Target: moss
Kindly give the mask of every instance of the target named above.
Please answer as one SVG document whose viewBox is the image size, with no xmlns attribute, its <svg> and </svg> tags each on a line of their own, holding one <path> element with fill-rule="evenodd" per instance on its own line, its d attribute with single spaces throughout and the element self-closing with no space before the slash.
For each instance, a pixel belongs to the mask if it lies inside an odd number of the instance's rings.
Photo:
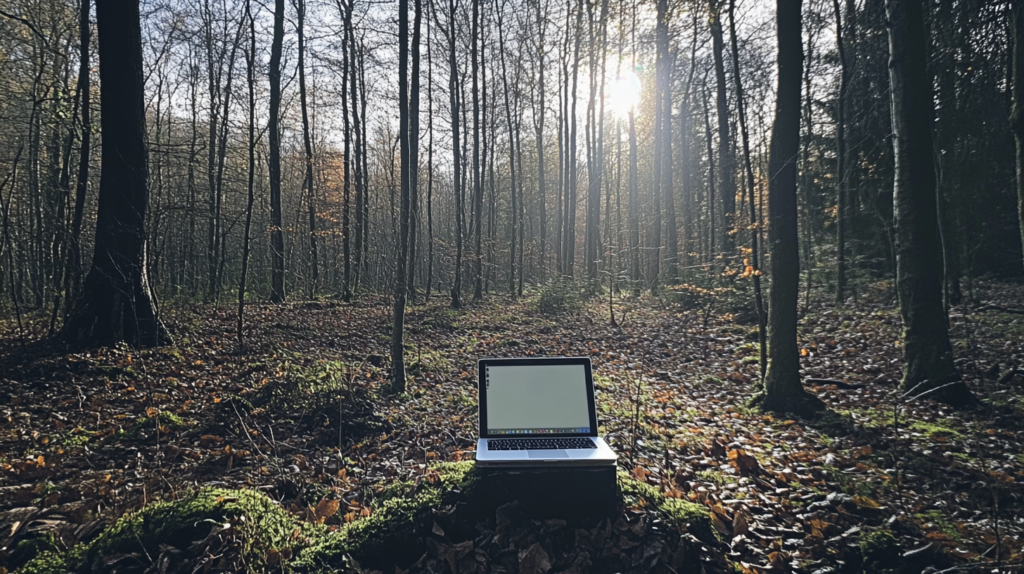
<svg viewBox="0 0 1024 574">
<path fill-rule="evenodd" d="M 99 535 L 82 553 L 81 560 L 87 565 L 104 556 L 144 551 L 150 555 L 158 555 L 160 543 L 186 550 L 193 541 L 204 537 L 208 528 L 229 524 L 238 529 L 242 539 L 241 553 L 252 563 L 261 564 L 266 549 L 284 547 L 297 526 L 287 513 L 263 493 L 250 490 L 230 490 L 215 488 L 203 488 L 180 500 L 153 502 L 137 512 L 125 516 Z"/>
<path fill-rule="evenodd" d="M 712 526 L 709 511 L 702 505 L 674 498 L 667 498 L 653 486 L 632 479 L 627 473 L 619 471 L 618 476 L 618 484 L 623 496 L 624 502 L 628 505 L 638 504 L 641 499 L 647 504 L 653 504 L 666 520 L 694 534 L 698 539 L 709 543 L 718 542 L 718 537 Z"/>
<path fill-rule="evenodd" d="M 704 469 L 706 470 L 697 471 L 696 474 L 697 478 L 705 482 L 709 482 L 721 487 L 727 484 L 735 482 L 735 480 L 724 474 L 714 469 Z"/>
<path fill-rule="evenodd" d="M 431 467 L 435 472 L 416 489 L 406 483 L 407 488 L 397 487 L 386 490 L 385 495 L 369 517 L 354 521 L 343 526 L 338 532 L 315 541 L 301 552 L 292 566 L 302 570 L 331 570 L 336 566 L 345 564 L 347 555 L 364 555 L 374 553 L 386 548 L 406 548 L 428 513 L 444 504 L 450 495 L 465 493 L 471 489 L 476 480 L 475 464 L 470 461 L 455 463 L 444 463 Z"/>
<path fill-rule="evenodd" d="M 68 567 L 64 555 L 54 550 L 46 550 L 41 552 L 19 569 L 16 571 L 20 574 L 62 574 L 68 571 Z"/>
<path fill-rule="evenodd" d="M 921 421 L 916 421 L 909 425 L 909 429 L 915 431 L 931 436 L 942 436 L 957 439 L 962 439 L 962 434 L 958 431 L 952 428 L 938 424 Z"/>
<path fill-rule="evenodd" d="M 881 529 L 862 534 L 860 541 L 860 547 L 863 560 L 863 572 L 883 574 L 897 571 L 901 555 L 900 548 L 896 539 L 890 530 Z"/>
<path fill-rule="evenodd" d="M 136 419 L 129 428 L 117 432 L 115 436 L 119 439 L 124 440 L 130 440 L 139 438 L 142 433 L 153 428 L 155 423 L 168 428 L 177 429 L 185 428 L 190 426 L 189 422 L 178 415 L 170 412 L 162 411 L 154 417 L 143 416 Z"/>
</svg>

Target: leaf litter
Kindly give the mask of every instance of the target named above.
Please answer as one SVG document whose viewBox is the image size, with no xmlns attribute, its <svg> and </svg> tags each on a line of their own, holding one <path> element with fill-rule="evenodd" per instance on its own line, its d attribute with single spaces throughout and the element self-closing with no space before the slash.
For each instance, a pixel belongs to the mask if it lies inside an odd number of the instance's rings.
<svg viewBox="0 0 1024 574">
<path fill-rule="evenodd" d="M 902 366 L 898 314 L 878 295 L 848 309 L 817 305 L 801 321 L 799 334 L 805 387 L 822 398 L 834 413 L 816 422 L 760 413 L 744 406 L 758 373 L 756 337 L 727 313 L 708 314 L 649 297 L 619 303 L 629 313 L 623 327 L 609 325 L 605 303 L 546 317 L 525 303 L 497 297 L 455 313 L 439 302 L 410 308 L 405 353 L 412 379 L 405 396 L 387 394 L 390 307 L 387 298 L 366 298 L 352 304 L 325 302 L 250 306 L 245 349 L 235 343 L 230 307 L 171 308 L 166 318 L 180 344 L 152 350 L 116 348 L 66 354 L 38 337 L 23 354 L 8 324 L 0 350 L 0 568 L 17 567 L 24 541 L 43 540 L 60 549 L 93 539 L 113 520 L 152 501 L 177 499 L 198 486 L 263 491 L 298 520 L 335 527 L 369 517 L 391 485 L 428 476 L 433 462 L 472 460 L 476 434 L 475 360 L 482 356 L 587 355 L 594 360 L 601 431 L 620 455 L 620 468 L 666 496 L 705 505 L 729 561 L 741 572 L 853 572 L 884 559 L 894 568 L 1021 564 L 1024 403 L 1019 389 L 1024 382 L 1024 318 L 1010 311 L 1023 297 L 1019 286 L 981 283 L 976 296 L 985 304 L 953 308 L 950 319 L 958 366 L 983 405 L 964 412 L 925 399 L 898 406 L 893 399 Z M 551 566 L 551 547 L 530 543 L 516 552 L 518 566 L 545 573 Z M 422 561 L 451 568 L 483 551 L 452 540 L 455 555 L 424 555 Z M 880 532 L 893 538 L 882 559 L 874 544 Z"/>
</svg>

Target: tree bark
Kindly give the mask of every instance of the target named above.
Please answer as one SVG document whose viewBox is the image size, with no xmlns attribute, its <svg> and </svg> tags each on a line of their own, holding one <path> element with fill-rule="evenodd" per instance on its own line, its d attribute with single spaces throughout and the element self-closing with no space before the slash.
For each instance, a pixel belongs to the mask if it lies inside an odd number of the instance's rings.
<svg viewBox="0 0 1024 574">
<path fill-rule="evenodd" d="M 284 30 L 284 20 L 285 4 L 284 0 L 275 0 L 274 24 L 269 73 L 270 92 L 269 99 L 269 165 L 271 216 L 272 283 L 271 288 L 271 303 L 281 303 L 285 301 L 285 260 L 281 203 L 281 176 L 279 120 L 281 97 L 281 61 Z"/>
<path fill-rule="evenodd" d="M 411 81 L 409 101 L 409 154 L 410 174 L 409 178 L 410 212 L 409 218 L 408 249 L 407 290 L 411 302 L 415 304 L 416 296 L 415 279 L 417 215 L 419 210 L 418 203 L 418 195 L 419 121 L 419 115 L 420 103 L 419 99 L 420 83 L 420 49 L 422 13 L 421 1 L 417 0 L 414 5 L 414 19 L 411 43 Z"/>
<path fill-rule="evenodd" d="M 716 106 L 718 119 L 719 157 L 718 174 L 724 225 L 721 247 L 727 257 L 731 257 L 735 241 L 736 184 L 735 179 L 736 164 L 735 155 L 732 147 L 729 120 L 729 111 L 727 95 L 728 91 L 725 74 L 723 53 L 724 49 L 723 32 L 721 20 L 721 3 L 725 0 L 711 0 L 711 23 L 712 43 L 717 92 Z"/>
<path fill-rule="evenodd" d="M 255 74 L 256 40 L 254 20 L 252 16 L 250 0 L 246 0 L 246 19 L 249 24 L 249 50 L 246 54 L 248 94 L 248 163 L 247 198 L 244 229 L 242 257 L 238 296 L 238 310 L 236 332 L 239 345 L 245 344 L 243 334 L 245 298 L 251 240 L 251 226 L 254 201 L 256 132 L 255 127 Z"/>
<path fill-rule="evenodd" d="M 886 6 L 890 56 L 889 68 L 895 166 L 894 211 L 897 260 L 897 286 L 900 296 L 900 310 L 904 325 L 903 344 L 905 362 L 902 389 L 918 394 L 932 390 L 930 397 L 952 405 L 972 404 L 975 399 L 955 368 L 942 296 L 943 264 L 939 228 L 931 126 L 933 114 L 931 79 L 928 75 L 923 7 L 921 0 L 886 0 Z"/>
<path fill-rule="evenodd" d="M 122 341 L 137 346 L 155 346 L 170 343 L 170 337 L 159 319 L 146 277 L 146 212 L 148 205 L 148 150 L 145 133 L 144 78 L 139 4 L 138 0 L 106 0 L 97 4 L 101 86 L 101 128 L 104 142 L 93 263 L 80 297 L 62 332 L 62 339 L 74 346 L 111 346 Z"/>
<path fill-rule="evenodd" d="M 669 50 L 668 25 L 670 17 L 667 0 L 659 0 L 657 9 L 658 17 L 656 28 L 656 42 L 657 46 L 656 73 L 660 87 L 656 104 L 661 107 L 660 125 L 655 128 L 660 131 L 661 155 L 660 193 L 664 202 L 664 213 L 657 216 L 665 218 L 665 241 L 666 245 L 665 278 L 668 283 L 674 283 L 677 277 L 678 265 L 678 242 L 674 200 L 672 167 L 672 69 L 674 60 Z"/>
<path fill-rule="evenodd" d="M 457 12 L 454 0 L 449 0 L 447 39 L 449 54 L 449 95 L 451 111 L 453 162 L 453 192 L 455 196 L 455 217 L 456 253 L 454 269 L 454 275 L 450 298 L 450 306 L 455 309 L 461 308 L 461 273 L 463 249 L 463 196 L 460 136 L 460 107 L 458 65 L 458 61 L 456 53 L 456 24 Z"/>
<path fill-rule="evenodd" d="M 68 269 L 65 275 L 65 315 L 70 314 L 71 307 L 81 283 L 82 264 L 81 257 L 81 235 L 88 184 L 91 147 L 91 110 L 90 97 L 91 85 L 89 72 L 90 62 L 90 26 L 89 17 L 91 0 L 82 0 L 79 16 L 80 50 L 80 63 L 78 79 L 78 89 L 81 99 L 81 143 L 74 204 L 69 242 Z"/>
<path fill-rule="evenodd" d="M 1013 3 L 1012 50 L 1012 97 L 1013 105 L 1011 115 L 1011 126 L 1014 134 L 1016 145 L 1016 181 L 1018 197 L 1018 209 L 1022 248 L 1024 250 L 1024 7 L 1019 2 Z"/>
<path fill-rule="evenodd" d="M 836 38 L 840 67 L 840 81 L 837 105 L 837 124 L 836 128 L 837 152 L 836 185 L 837 195 L 837 265 L 836 288 L 836 304 L 841 305 L 845 303 L 846 270 L 846 230 L 848 203 L 846 164 L 846 128 L 845 113 L 846 97 L 849 74 L 843 35 L 842 20 L 839 0 L 833 0 L 833 4 L 836 30 Z"/>
<path fill-rule="evenodd" d="M 768 236 L 772 285 L 769 298 L 768 364 L 763 391 L 753 401 L 766 411 L 790 412 L 805 416 L 824 410 L 824 404 L 817 397 L 806 392 L 801 385 L 797 339 L 797 300 L 799 281 L 796 185 L 797 175 L 796 162 L 800 141 L 801 77 L 803 58 L 801 27 L 801 0 L 777 0 L 778 68 L 777 99 L 769 153 L 769 216 L 771 223 Z"/>
<path fill-rule="evenodd" d="M 394 305 L 391 344 L 391 391 L 395 393 L 405 392 L 406 380 L 404 364 L 404 320 L 406 297 L 408 288 L 406 278 L 410 212 L 410 179 L 415 173 L 415 167 L 411 160 L 410 152 L 412 136 L 410 132 L 410 111 L 408 90 L 409 58 L 408 0 L 399 0 L 398 36 L 399 40 L 399 138 L 401 151 L 400 164 L 400 214 L 397 259 L 395 266 L 394 295 Z M 418 14 L 420 0 L 415 0 Z"/>
<path fill-rule="evenodd" d="M 314 191 L 313 154 L 308 113 L 308 94 L 306 86 L 305 67 L 305 0 L 297 0 L 298 69 L 303 142 L 304 150 L 304 174 L 303 191 L 306 195 L 309 227 L 310 270 L 311 274 L 308 293 L 310 299 L 314 299 L 319 277 L 319 269 L 317 239 L 317 219 L 316 200 Z M 343 86 L 345 78 L 341 79 Z M 347 176 L 345 184 L 347 189 Z"/>
</svg>

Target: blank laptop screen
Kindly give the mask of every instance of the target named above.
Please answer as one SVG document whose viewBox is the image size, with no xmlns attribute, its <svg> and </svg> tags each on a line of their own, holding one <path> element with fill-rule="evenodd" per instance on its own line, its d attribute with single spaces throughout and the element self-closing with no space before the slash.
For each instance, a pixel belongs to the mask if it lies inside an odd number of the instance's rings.
<svg viewBox="0 0 1024 574">
<path fill-rule="evenodd" d="M 487 433 L 493 435 L 588 433 L 590 429 L 590 419 L 585 366 L 581 364 L 564 365 L 509 365 L 487 366 L 485 371 L 487 393 L 486 408 Z"/>
</svg>

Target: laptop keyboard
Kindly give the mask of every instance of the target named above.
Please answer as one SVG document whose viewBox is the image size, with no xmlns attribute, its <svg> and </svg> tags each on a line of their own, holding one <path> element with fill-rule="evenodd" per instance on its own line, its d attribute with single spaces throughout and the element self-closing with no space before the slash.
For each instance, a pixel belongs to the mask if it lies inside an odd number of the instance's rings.
<svg viewBox="0 0 1024 574">
<path fill-rule="evenodd" d="M 541 450 L 564 449 L 597 449 L 596 445 L 590 438 L 582 437 L 574 437 L 570 438 L 539 438 L 505 439 L 488 439 L 488 450 Z"/>
</svg>

